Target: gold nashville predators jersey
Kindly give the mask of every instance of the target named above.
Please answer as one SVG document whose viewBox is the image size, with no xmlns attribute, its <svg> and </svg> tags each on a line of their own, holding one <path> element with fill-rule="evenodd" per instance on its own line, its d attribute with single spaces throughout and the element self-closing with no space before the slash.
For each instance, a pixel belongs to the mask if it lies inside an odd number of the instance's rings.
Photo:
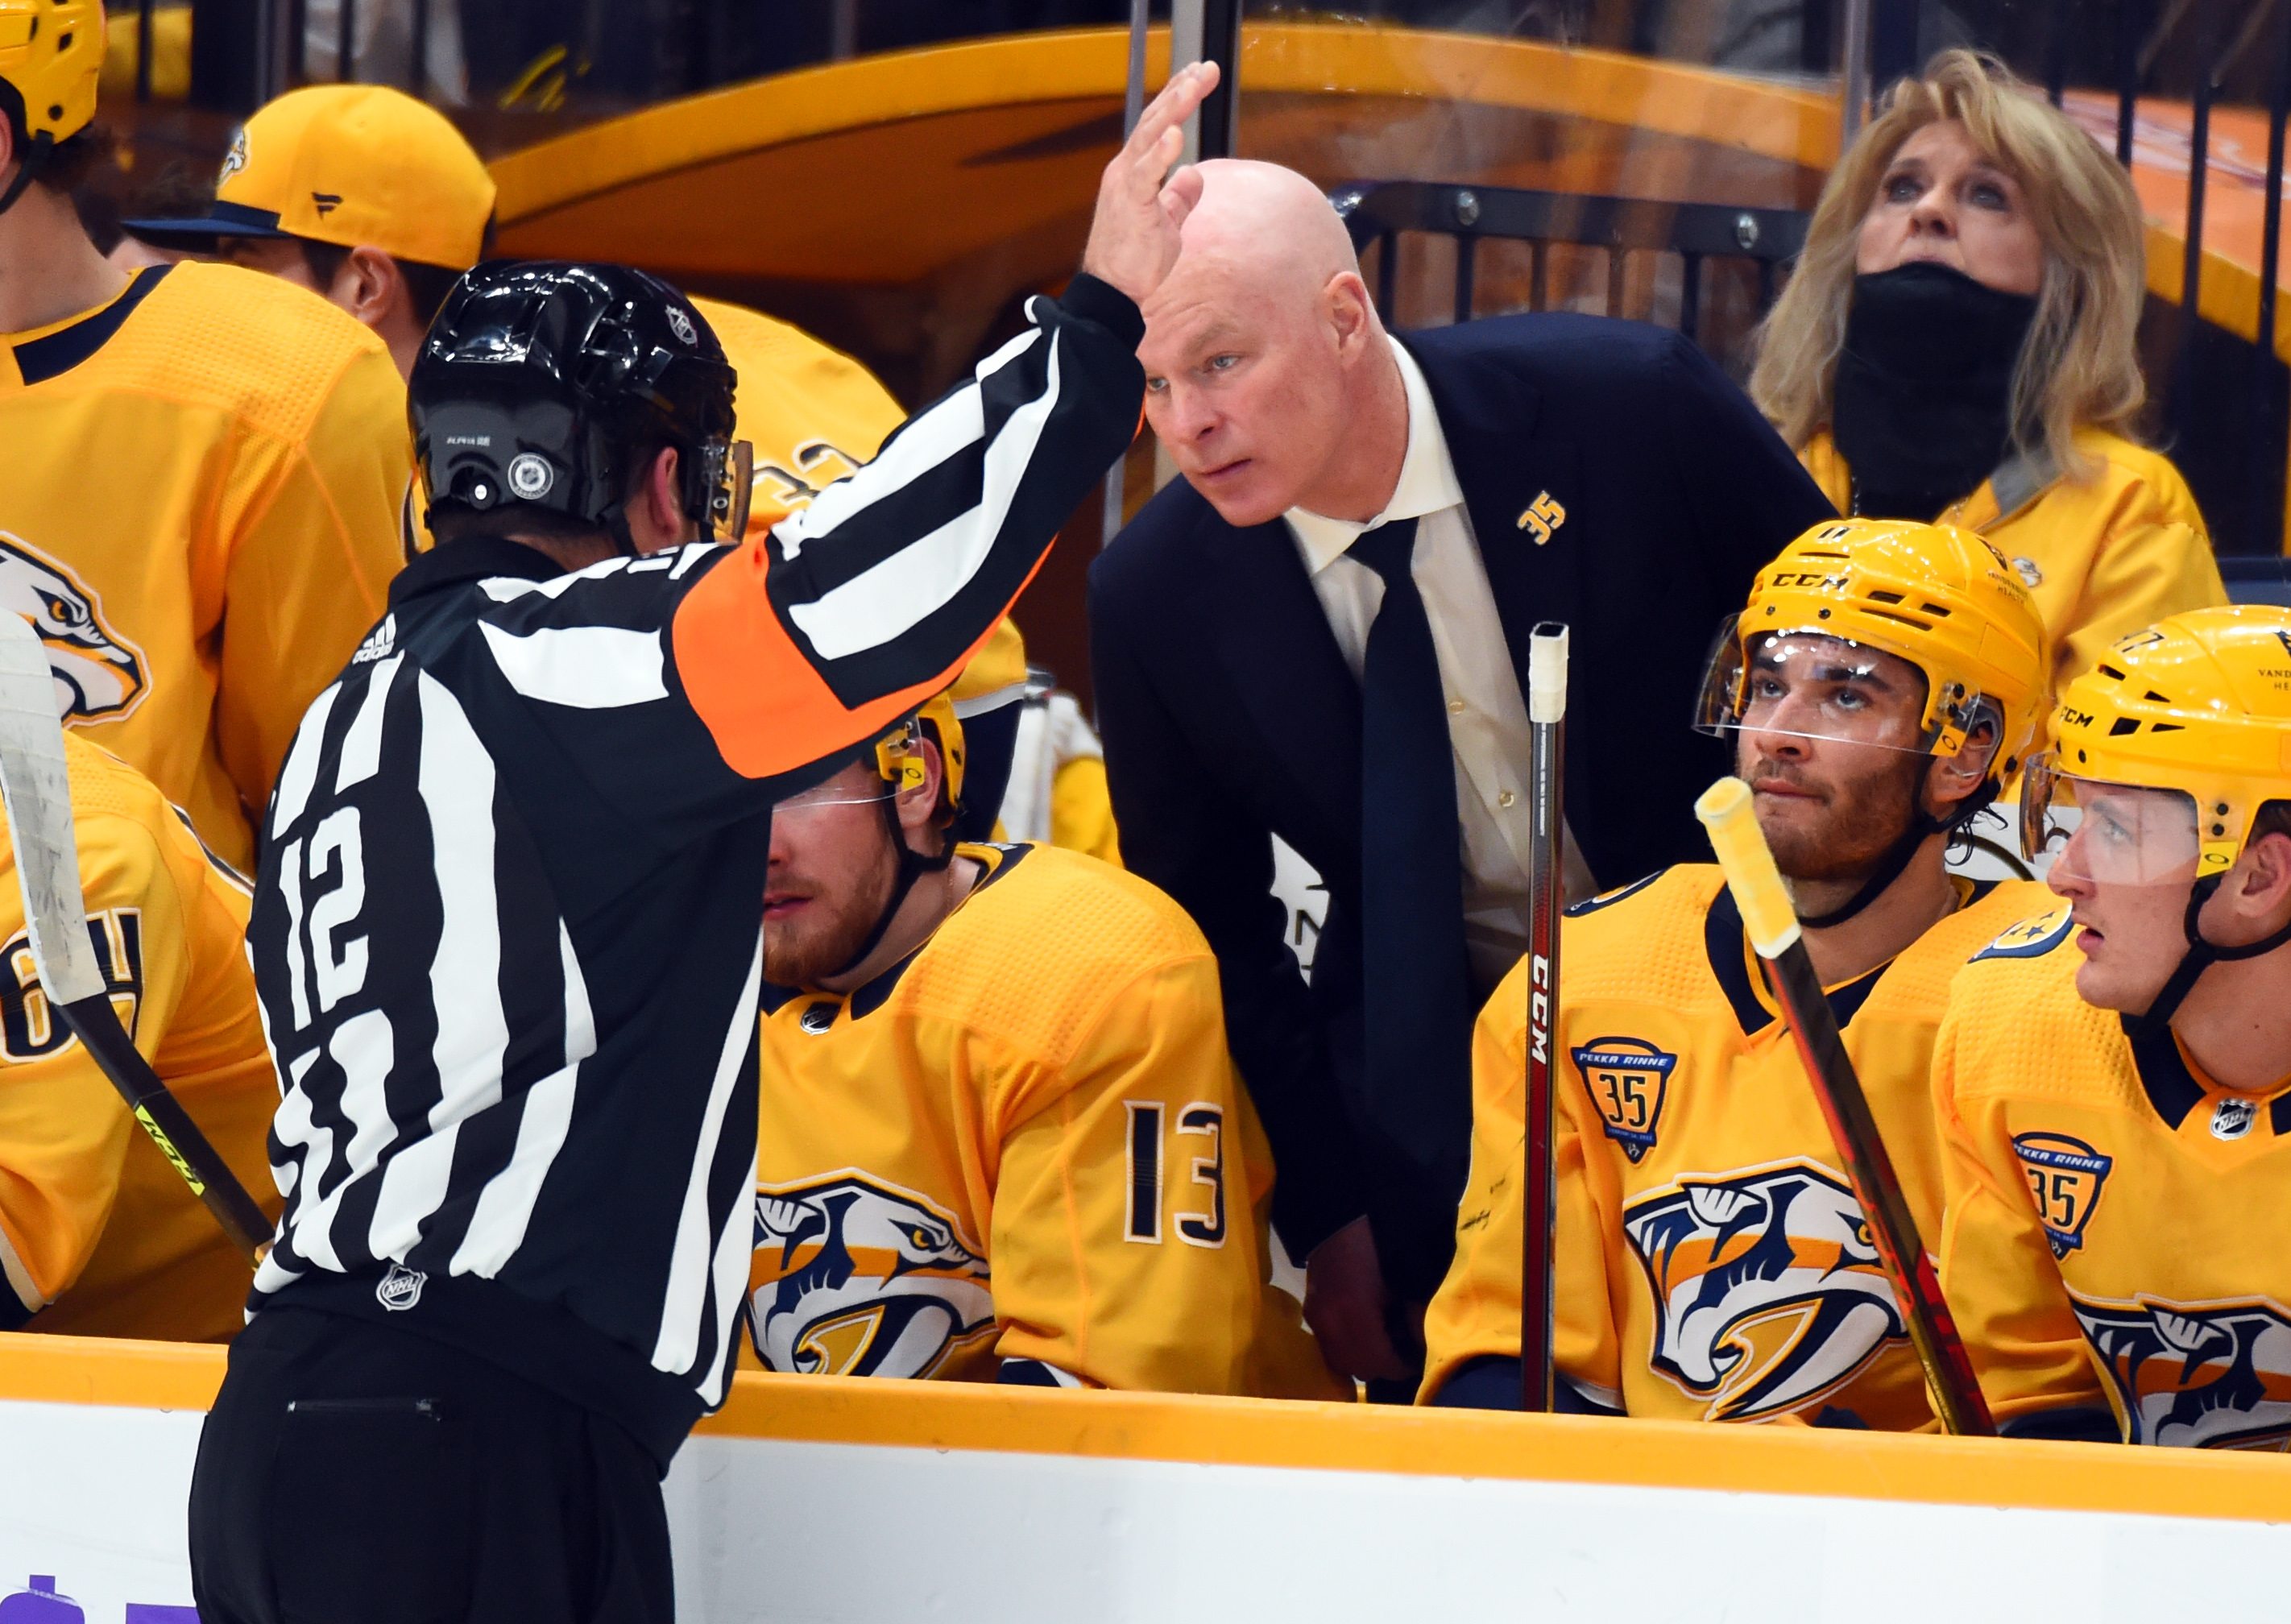
<svg viewBox="0 0 2291 1624">
<path fill-rule="evenodd" d="M 81 1334 L 221 1340 L 242 1324 L 248 1270 L 216 1224 L 133 1120 L 115 1089 L 47 1005 L 33 968 L 12 857 L 0 862 L 0 1262 L 9 1290 L 0 1291 L 0 1328 Z M 138 1046 L 269 1212 L 279 1209 L 268 1173 L 265 1138 L 277 1097 L 243 943 L 249 904 L 244 886 L 213 863 L 186 824 L 146 780 L 109 754 L 67 735 L 66 746 L 89 931 L 119 1016 Z"/>
<path fill-rule="evenodd" d="M 48 647 L 67 722 L 145 773 L 230 864 L 251 865 L 252 828 L 307 704 L 339 671 L 381 611 L 398 557 L 395 523 L 411 462 L 403 387 L 381 341 L 342 311 L 282 280 L 232 267 L 186 262 L 141 271 L 109 304 L 53 326 L 0 340 L 0 607 L 30 618 Z"/>
<path fill-rule="evenodd" d="M 1321 1363 L 1288 1298 L 1269 1287 L 1264 1218 L 1273 1185 L 1270 1151 L 1227 1057 L 1214 956 L 1185 912 L 1149 885 L 1093 860 L 1045 846 L 961 846 L 987 872 L 928 942 L 897 967 L 848 995 L 766 988 L 752 1331 L 762 1363 L 776 1371 L 983 1380 L 1016 1378 L 1124 1389 L 1348 1398 Z"/>
<path fill-rule="evenodd" d="M 1941 1283 L 1992 1410 L 2007 1430 L 2037 1430 L 2039 1413 L 2085 1411 L 2134 1443 L 2283 1450 L 2291 1440 L 2291 1086 L 2262 1097 L 2226 1090 L 2205 1077 L 2174 1036 L 2133 1041 L 2117 1014 L 2085 1004 L 2073 981 L 2082 961 L 2065 908 L 2002 936 L 1962 972 L 1936 1043 L 1933 1085 L 1942 1140 L 1948 1209 L 1940 1246 Z"/>
<path fill-rule="evenodd" d="M 1932 1419 L 1920 1368 L 1836 1147 L 1717 867 L 1684 864 L 1571 910 L 1564 926 L 1555 1072 L 1555 1358 L 1562 1378 L 1593 1407 L 1672 1419 L 1815 1421 L 1902 1431 Z M 1458 1256 L 1428 1314 L 1427 1398 L 1473 1359 L 1518 1356 L 1522 1242 L 1518 1178 L 1523 1140 L 1524 968 L 1500 985 L 1475 1029 L 1474 1162 L 1458 1223 Z M 1938 1233 L 1940 1174 L 1927 1089 L 1930 1052 L 1951 976 L 2006 924 L 2043 906 L 2044 888 L 2021 881 L 1981 890 L 1959 880 L 1963 905 L 1891 961 L 1828 994 L 1923 1234 Z"/>
</svg>

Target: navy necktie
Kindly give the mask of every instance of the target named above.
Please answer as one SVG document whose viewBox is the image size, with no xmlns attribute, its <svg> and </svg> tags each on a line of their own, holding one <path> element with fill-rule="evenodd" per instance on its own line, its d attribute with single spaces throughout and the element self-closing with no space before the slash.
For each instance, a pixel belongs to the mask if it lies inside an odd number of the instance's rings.
<svg viewBox="0 0 2291 1624">
<path fill-rule="evenodd" d="M 1371 1129 L 1387 1162 L 1396 1155 L 1414 1188 L 1380 1193 L 1381 1223 L 1429 1227 L 1429 1234 L 1389 1237 L 1385 1255 L 1445 1255 L 1469 1159 L 1470 1037 L 1475 1009 L 1462 920 L 1462 870 L 1454 764 L 1443 687 L 1428 619 L 1411 570 L 1417 521 L 1407 519 L 1360 535 L 1348 553 L 1384 578 L 1385 594 L 1367 639 L 1363 672 L 1363 967 L 1364 985 L 1364 1099 L 1355 1102 L 1356 1118 Z M 1403 1297 L 1427 1296 L 1435 1282 L 1391 1282 Z"/>
</svg>

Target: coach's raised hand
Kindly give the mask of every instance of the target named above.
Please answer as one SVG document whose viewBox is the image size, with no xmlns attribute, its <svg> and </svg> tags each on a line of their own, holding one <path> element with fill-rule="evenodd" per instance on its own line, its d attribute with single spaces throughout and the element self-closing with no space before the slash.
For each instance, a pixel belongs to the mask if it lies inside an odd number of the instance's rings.
<svg viewBox="0 0 2291 1624">
<path fill-rule="evenodd" d="M 1172 177 L 1169 173 L 1183 150 L 1183 125 L 1219 82 L 1217 65 L 1201 61 L 1178 71 L 1144 111 L 1126 144 L 1104 171 L 1090 235 L 1083 255 L 1083 269 L 1142 303 L 1166 277 L 1179 253 L 1179 229 L 1201 195 L 1201 176 L 1190 168 Z"/>
</svg>

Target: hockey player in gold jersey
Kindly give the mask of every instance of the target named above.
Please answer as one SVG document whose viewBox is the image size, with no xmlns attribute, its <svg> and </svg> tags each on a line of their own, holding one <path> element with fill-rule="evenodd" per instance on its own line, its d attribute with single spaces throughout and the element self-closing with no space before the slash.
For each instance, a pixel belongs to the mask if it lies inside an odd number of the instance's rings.
<svg viewBox="0 0 2291 1624">
<path fill-rule="evenodd" d="M 755 1349 L 775 1371 L 1332 1398 L 1351 1396 L 1321 1363 L 1293 1301 L 1267 1285 L 1265 1218 L 1273 1172 L 1264 1138 L 1226 1056 L 1213 956 L 1185 914 L 1155 889 L 1105 864 L 1046 846 L 953 845 L 944 838 L 964 781 L 961 725 L 943 695 L 864 761 L 775 811 L 766 914 L 758 1240 L 751 1277 Z"/>
<path fill-rule="evenodd" d="M 215 1222 L 137 1126 L 105 1075 L 49 1008 L 34 973 L 19 886 L 0 832 L 0 1329 L 190 1339 L 224 1339 L 241 1325 L 248 1269 Z M 65 743 L 89 929 L 121 1020 L 141 1049 L 250 1188 L 269 1194 L 264 1140 L 277 1096 L 243 942 L 250 902 L 242 881 L 221 870 L 151 784 L 108 753 L 68 735 Z"/>
<path fill-rule="evenodd" d="M 336 673 L 377 617 L 398 557 L 395 519 L 412 462 L 402 385 L 380 340 L 309 293 L 234 267 L 184 262 L 125 276 L 97 253 L 75 214 L 68 185 L 101 149 L 90 126 L 106 35 L 100 4 L 0 0 L 0 607 L 31 617 L 49 648 L 66 722 L 146 773 L 228 861 L 245 867 L 253 855 L 250 808 L 260 810 L 306 704 Z"/>
<path fill-rule="evenodd" d="M 2000 1430 L 2016 1435 L 2283 1451 L 2291 1441 L 2291 609 L 2254 606 L 2190 611 L 2123 639 L 2064 690 L 2054 716 L 2056 750 L 2031 760 L 2022 791 L 2024 850 L 2055 852 L 2047 880 L 2065 905 L 2002 935 L 1958 976 L 1935 1049 L 1934 1081 L 1948 1207 L 1940 1242 L 1941 1282 Z"/>
<path fill-rule="evenodd" d="M 1679 1419 L 1917 1428 L 1932 1418 L 1921 1371 L 1837 1149 L 1717 866 L 1677 866 L 1570 910 L 1564 926 L 1556 1043 L 1555 1358 L 1562 1409 Z M 2009 564 L 1974 534 L 1920 524 L 1845 520 L 1809 530 L 1767 568 L 1714 654 L 1699 726 L 1734 733 L 1737 763 L 1805 927 L 1805 941 L 1921 1225 L 1938 1218 L 1938 1156 L 1927 1093 L 1928 1056 L 1950 977 L 1982 943 L 2044 904 L 2043 888 L 2024 881 L 1980 887 L 1945 872 L 1947 842 L 2016 769 L 2034 735 L 2047 673 L 2041 619 Z M 1427 1314 L 1425 1403 L 1518 1408 L 1525 1007 L 1523 968 L 1499 985 L 1475 1030 L 1474 1155 L 1452 1267 Z"/>
</svg>

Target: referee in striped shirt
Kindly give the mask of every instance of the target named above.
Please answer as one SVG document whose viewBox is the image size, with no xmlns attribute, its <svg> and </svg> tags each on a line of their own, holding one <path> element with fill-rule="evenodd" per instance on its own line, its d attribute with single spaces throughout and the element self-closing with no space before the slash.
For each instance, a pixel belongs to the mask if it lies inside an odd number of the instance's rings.
<svg viewBox="0 0 2291 1624">
<path fill-rule="evenodd" d="M 703 320 L 666 285 L 620 267 L 493 264 L 470 273 L 434 324 L 410 382 L 410 406 L 438 544 L 394 583 L 389 613 L 303 720 L 270 804 L 249 946 L 283 1093 L 269 1149 L 286 1208 L 202 1439 L 189 1507 L 195 1597 L 206 1624 L 669 1620 L 674 1607 L 661 1476 L 693 1423 L 724 1399 L 736 1355 L 752 1240 L 761 910 L 771 806 L 829 775 L 951 679 L 1024 586 L 1060 524 L 1132 436 L 1142 397 L 1137 304 L 1166 274 L 1197 179 L 1162 183 L 1213 68 L 1175 78 L 1105 173 L 1081 276 L 966 383 L 907 423 L 872 463 L 752 546 L 707 545 L 726 484 L 733 377 Z"/>
</svg>

